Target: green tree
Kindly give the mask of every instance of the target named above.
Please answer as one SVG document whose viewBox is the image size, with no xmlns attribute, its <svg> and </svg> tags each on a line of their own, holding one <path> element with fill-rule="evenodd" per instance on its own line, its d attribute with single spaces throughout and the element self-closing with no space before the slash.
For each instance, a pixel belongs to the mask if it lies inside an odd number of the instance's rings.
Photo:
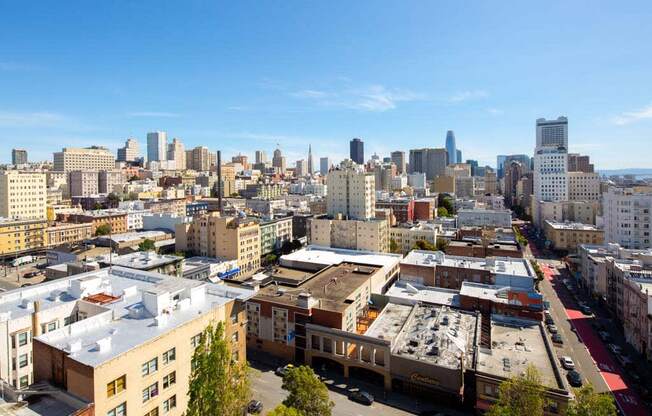
<svg viewBox="0 0 652 416">
<path fill-rule="evenodd" d="M 453 215 L 455 213 L 454 202 L 453 198 L 449 195 L 441 193 L 438 196 L 438 207 L 442 207 L 446 209 L 449 215 Z"/>
<path fill-rule="evenodd" d="M 589 384 L 575 391 L 576 399 L 570 403 L 566 413 L 567 416 L 617 416 L 617 410 L 612 396 L 608 394 L 604 394 L 596 393 L 591 385 Z"/>
<path fill-rule="evenodd" d="M 283 379 L 282 388 L 290 393 L 283 402 L 286 407 L 294 408 L 304 415 L 317 416 L 331 416 L 334 403 L 330 401 L 327 388 L 325 384 L 319 380 L 311 368 L 306 366 L 299 366 L 289 370 Z"/>
<path fill-rule="evenodd" d="M 99 210 L 103 209 L 103 207 L 101 203 L 97 202 L 95 202 L 95 204 L 93 206 L 93 210 Z"/>
<path fill-rule="evenodd" d="M 436 250 L 441 251 L 445 251 L 449 243 L 448 242 L 448 241 L 442 238 L 438 238 L 436 241 Z"/>
<path fill-rule="evenodd" d="M 431 251 L 436 251 L 437 247 L 431 243 L 426 240 L 419 240 L 414 244 L 413 249 Z"/>
<path fill-rule="evenodd" d="M 156 249 L 154 240 L 149 239 L 145 239 L 145 240 L 141 242 L 138 246 L 139 251 L 153 251 Z"/>
<path fill-rule="evenodd" d="M 224 323 L 220 322 L 217 326 L 210 325 L 201 335 L 199 343 L 195 349 L 192 359 L 192 369 L 188 393 L 189 401 L 185 416 L 223 415 L 228 416 L 241 416 L 251 396 L 248 374 L 248 367 L 246 361 L 238 361 L 233 357 L 229 339 L 225 340 Z"/>
<path fill-rule="evenodd" d="M 440 207 L 438 208 L 437 209 L 437 216 L 440 217 L 449 217 L 449 213 L 446 207 Z"/>
<path fill-rule="evenodd" d="M 111 192 L 107 197 L 108 200 L 114 203 L 120 202 L 122 199 L 123 198 L 119 195 L 113 192 Z"/>
<path fill-rule="evenodd" d="M 394 239 L 390 239 L 390 252 L 393 253 L 397 253 L 399 252 L 399 248 L 398 245 Z"/>
<path fill-rule="evenodd" d="M 97 227 L 96 230 L 95 235 L 98 236 L 102 236 L 110 234 L 111 230 L 111 225 L 107 223 L 106 224 L 102 224 Z"/>
<path fill-rule="evenodd" d="M 533 365 L 529 365 L 524 373 L 513 378 L 506 380 L 500 384 L 498 401 L 491 407 L 487 414 L 489 416 L 514 416 L 518 415 L 537 416 L 543 416 L 546 403 L 544 396 L 544 390 L 539 372 Z"/>
<path fill-rule="evenodd" d="M 290 407 L 288 407 L 282 404 L 280 404 L 275 408 L 266 414 L 268 415 L 266 416 L 304 416 L 297 409 Z"/>
<path fill-rule="evenodd" d="M 274 264 L 277 260 L 277 255 L 273 254 L 268 254 L 265 258 L 265 263 L 268 264 Z"/>
</svg>

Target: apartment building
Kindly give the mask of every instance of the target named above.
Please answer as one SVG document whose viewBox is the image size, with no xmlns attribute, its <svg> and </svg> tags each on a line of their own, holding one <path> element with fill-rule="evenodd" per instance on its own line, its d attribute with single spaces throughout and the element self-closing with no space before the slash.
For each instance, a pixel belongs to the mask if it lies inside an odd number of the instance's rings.
<svg viewBox="0 0 652 416">
<path fill-rule="evenodd" d="M 390 209 L 392 214 L 395 218 L 397 223 L 410 223 L 414 222 L 415 200 L 413 199 L 390 199 L 386 200 L 377 200 L 375 204 L 375 209 Z"/>
<path fill-rule="evenodd" d="M 39 220 L 13 220 L 4 218 L 0 218 L 0 256 L 8 257 L 9 256 L 17 256 L 34 252 L 43 249 L 45 244 L 45 238 L 44 233 L 48 223 L 45 219 Z"/>
<path fill-rule="evenodd" d="M 43 173 L 9 170 L 0 172 L 0 217 L 15 219 L 46 219 L 46 175 Z"/>
<path fill-rule="evenodd" d="M 308 240 L 310 244 L 326 247 L 382 252 L 389 252 L 389 228 L 388 221 L 372 219 L 364 221 L 360 220 L 346 220 L 337 218 L 333 219 L 327 218 L 311 218 L 310 223 Z"/>
<path fill-rule="evenodd" d="M 436 245 L 438 235 L 441 231 L 441 227 L 438 225 L 427 223 L 421 223 L 411 226 L 405 226 L 389 227 L 389 235 L 390 241 L 394 241 L 400 253 L 406 254 L 414 248 L 415 244 L 419 241 L 425 241 L 433 245 Z"/>
<path fill-rule="evenodd" d="M 599 201 L 601 197 L 600 188 L 600 179 L 598 173 L 577 171 L 570 171 L 568 174 L 568 199 L 571 201 Z"/>
<path fill-rule="evenodd" d="M 107 171 L 109 170 L 101 170 L 98 175 L 98 189 L 99 193 L 110 193 L 115 192 L 115 188 L 124 186 L 127 182 L 127 179 L 123 171 L 119 170 Z"/>
<path fill-rule="evenodd" d="M 68 172 L 76 170 L 87 171 L 92 170 L 96 171 L 105 170 L 113 170 L 115 167 L 115 157 L 107 148 L 96 146 L 85 148 L 63 148 L 61 152 L 55 152 L 53 156 L 54 160 L 54 170 Z"/>
<path fill-rule="evenodd" d="M 242 279 L 250 276 L 260 268 L 261 246 L 260 225 L 256 222 L 249 218 L 223 217 L 217 212 L 212 212 L 195 218 L 194 222 L 177 224 L 175 236 L 177 250 L 192 253 L 199 256 L 222 257 L 228 259 L 237 259 L 239 270 L 235 278 Z"/>
<path fill-rule="evenodd" d="M 231 341 L 232 355 L 235 360 L 245 360 L 245 321 L 244 302 L 253 294 L 250 290 L 219 285 L 119 267 L 114 267 L 71 276 L 30 288 L 24 288 L 1 294 L 0 301 L 3 311 L 2 339 L 0 345 L 4 357 L 15 357 L 17 371 L 5 358 L 0 359 L 1 376 L 19 387 L 25 387 L 32 382 L 48 382 L 84 400 L 94 403 L 96 415 L 157 414 L 182 415 L 187 407 L 187 395 L 192 356 L 201 334 L 210 325 L 225 322 L 225 338 Z"/>
<path fill-rule="evenodd" d="M 125 146 L 118 149 L 117 154 L 117 161 L 124 162 L 133 162 L 140 156 L 139 149 L 139 145 L 136 139 L 130 138 L 125 141 Z"/>
<path fill-rule="evenodd" d="M 650 232 L 652 231 L 650 226 L 652 213 L 652 192 L 637 192 L 632 188 L 622 188 L 610 187 L 607 192 L 603 194 L 602 207 L 605 235 L 606 241 L 617 243 L 626 248 L 639 249 L 652 247 Z"/>
<path fill-rule="evenodd" d="M 512 214 L 510 210 L 496 210 L 474 209 L 460 209 L 457 213 L 457 221 L 459 227 L 473 226 L 482 227 L 496 227 L 511 228 Z"/>
<path fill-rule="evenodd" d="M 260 229 L 261 256 L 265 256 L 281 249 L 284 243 L 292 241 L 293 231 L 293 225 L 292 216 L 287 217 L 267 220 L 264 220 L 259 223 Z"/>
<path fill-rule="evenodd" d="M 595 245 L 604 243 L 604 231 L 599 229 L 593 225 L 577 223 L 557 222 L 548 220 L 544 222 L 544 233 L 552 248 L 572 252 L 576 252 L 580 244 L 590 244 Z"/>
<path fill-rule="evenodd" d="M 97 195 L 99 192 L 99 179 L 97 171 L 86 171 L 77 170 L 69 172 L 69 188 L 71 197 L 83 197 Z"/>
<path fill-rule="evenodd" d="M 95 235 L 97 228 L 103 225 L 107 224 L 110 226 L 112 234 L 126 233 L 128 229 L 127 212 L 120 210 L 100 210 L 96 211 L 85 211 L 79 214 L 78 213 L 58 215 L 58 219 L 65 222 L 80 223 L 90 223 L 93 235 Z"/>
<path fill-rule="evenodd" d="M 64 244 L 74 244 L 92 238 L 93 234 L 91 223 L 55 223 L 48 226 L 45 230 L 45 236 L 44 243 L 46 247 L 55 247 Z"/>
<path fill-rule="evenodd" d="M 375 179 L 373 174 L 368 174 L 354 166 L 343 166 L 343 168 L 332 170 L 328 173 L 327 179 L 328 193 L 326 198 L 328 215 L 332 217 L 339 215 L 346 219 L 359 220 L 366 220 L 374 218 L 375 200 Z"/>
<path fill-rule="evenodd" d="M 623 322 L 623 328 L 626 341 L 633 346 L 636 351 L 648 359 L 652 358 L 652 280 L 646 279 L 626 279 L 623 283 L 623 309 L 625 318 Z"/>
</svg>

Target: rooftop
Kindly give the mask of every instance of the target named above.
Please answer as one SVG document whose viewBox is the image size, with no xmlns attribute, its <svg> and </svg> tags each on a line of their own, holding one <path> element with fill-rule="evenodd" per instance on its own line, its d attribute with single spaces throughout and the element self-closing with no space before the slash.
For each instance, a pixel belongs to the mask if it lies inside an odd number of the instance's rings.
<svg viewBox="0 0 652 416">
<path fill-rule="evenodd" d="M 170 234 L 164 231 L 156 230 L 150 231 L 138 231 L 116 234 L 102 236 L 97 238 L 98 241 L 106 241 L 111 240 L 115 243 L 120 243 L 137 242 L 143 239 L 159 240 L 164 238 Z"/>
<path fill-rule="evenodd" d="M 33 286 L 4 292 L 0 296 L 0 322 L 30 316 L 34 309 L 34 302 L 39 302 L 40 311 L 61 308 L 87 310 L 90 317 L 36 337 L 40 341 L 68 353 L 71 358 L 85 365 L 96 367 L 119 356 L 124 353 L 195 319 L 199 316 L 208 313 L 215 307 L 226 304 L 234 299 L 245 300 L 254 295 L 251 290 L 173 277 L 157 273 L 137 271 L 117 266 L 80 274 Z"/>
<path fill-rule="evenodd" d="M 401 264 L 413 265 L 427 267 L 445 266 L 450 267 L 486 270 L 496 274 L 528 277 L 532 277 L 533 275 L 527 260 L 519 258 L 497 257 L 478 258 L 474 257 L 456 256 L 451 256 L 439 251 L 411 250 L 401 262 Z"/>
<path fill-rule="evenodd" d="M 556 230 L 568 230 L 591 231 L 601 231 L 595 225 L 579 223 L 565 222 L 559 222 L 548 220 L 544 222 L 549 226 Z"/>
<path fill-rule="evenodd" d="M 421 285 L 417 283 L 409 282 L 398 280 L 388 290 L 385 294 L 392 302 L 399 303 L 406 303 L 413 304 L 419 302 L 424 302 L 434 304 L 451 306 L 455 307 L 459 306 L 459 291 L 455 290 Z"/>
<path fill-rule="evenodd" d="M 112 256 L 110 260 L 111 265 L 127 267 L 132 269 L 145 270 L 149 270 L 169 264 L 179 262 L 183 260 L 182 257 L 171 255 L 162 255 L 152 251 L 146 251 L 144 252 L 138 252 L 117 256 Z M 109 262 L 108 256 L 104 256 L 104 261 Z"/>
<path fill-rule="evenodd" d="M 303 270 L 293 271 L 287 268 L 282 268 L 283 277 L 295 282 L 289 282 L 291 287 L 272 284 L 260 289 L 255 296 L 255 300 L 264 300 L 269 302 L 298 307 L 303 303 L 299 295 L 308 294 L 318 302 L 316 307 L 324 310 L 341 311 L 347 308 L 354 300 L 350 295 L 369 280 L 381 267 L 344 262 L 339 264 L 329 266 L 313 274 Z"/>
<path fill-rule="evenodd" d="M 478 347 L 477 364 L 476 371 L 504 378 L 510 378 L 523 373 L 530 364 L 534 365 L 538 370 L 542 378 L 543 385 L 550 388 L 560 388 L 565 389 L 565 385 L 559 374 L 556 357 L 548 352 L 546 335 L 540 322 L 531 320 L 507 317 L 500 315 L 491 315 L 491 348 Z"/>
<path fill-rule="evenodd" d="M 289 267 L 293 267 L 298 263 L 305 263 L 314 264 L 322 267 L 347 262 L 391 268 L 398 264 L 401 258 L 401 254 L 396 254 L 342 249 L 309 245 L 302 249 L 280 257 L 280 264 Z"/>
</svg>

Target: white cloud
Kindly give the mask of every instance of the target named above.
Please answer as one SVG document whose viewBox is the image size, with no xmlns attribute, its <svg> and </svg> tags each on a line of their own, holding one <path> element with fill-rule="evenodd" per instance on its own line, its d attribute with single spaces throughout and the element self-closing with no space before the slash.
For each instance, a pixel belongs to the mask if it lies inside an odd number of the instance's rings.
<svg viewBox="0 0 652 416">
<path fill-rule="evenodd" d="M 180 114 L 176 113 L 168 112 L 146 111 L 142 111 L 140 112 L 132 112 L 128 113 L 129 118 L 130 117 L 141 117 L 162 118 L 175 118 L 180 117 Z"/>
<path fill-rule="evenodd" d="M 0 111 L 0 126 L 19 126 L 23 127 L 28 126 L 50 126 L 59 123 L 66 119 L 63 115 L 51 112 L 10 112 Z"/>
<path fill-rule="evenodd" d="M 642 109 L 630 112 L 624 112 L 617 116 L 613 118 L 613 123 L 617 125 L 625 125 L 633 123 L 641 120 L 652 119 L 652 103 Z"/>
<path fill-rule="evenodd" d="M 467 91 L 462 91 L 455 94 L 449 97 L 449 101 L 453 103 L 458 103 L 467 101 L 471 101 L 483 99 L 488 97 L 489 93 L 484 90 L 465 90 Z"/>
<path fill-rule="evenodd" d="M 298 98 L 312 100 L 318 104 L 323 106 L 344 108 L 368 112 L 382 112 L 395 109 L 400 102 L 409 102 L 424 99 L 424 96 L 407 90 L 393 89 L 389 89 L 382 85 L 372 85 L 364 88 L 350 89 L 334 92 L 308 89 L 295 92 L 289 95 Z"/>
</svg>

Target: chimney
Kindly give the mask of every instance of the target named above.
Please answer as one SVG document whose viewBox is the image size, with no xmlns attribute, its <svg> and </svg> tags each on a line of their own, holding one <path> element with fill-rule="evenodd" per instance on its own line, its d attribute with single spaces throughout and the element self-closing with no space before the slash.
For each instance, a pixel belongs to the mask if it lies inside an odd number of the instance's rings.
<svg viewBox="0 0 652 416">
<path fill-rule="evenodd" d="M 39 318 L 40 308 L 40 301 L 34 301 L 33 305 L 32 322 L 32 337 L 35 337 L 41 334 L 40 317 Z"/>
</svg>

